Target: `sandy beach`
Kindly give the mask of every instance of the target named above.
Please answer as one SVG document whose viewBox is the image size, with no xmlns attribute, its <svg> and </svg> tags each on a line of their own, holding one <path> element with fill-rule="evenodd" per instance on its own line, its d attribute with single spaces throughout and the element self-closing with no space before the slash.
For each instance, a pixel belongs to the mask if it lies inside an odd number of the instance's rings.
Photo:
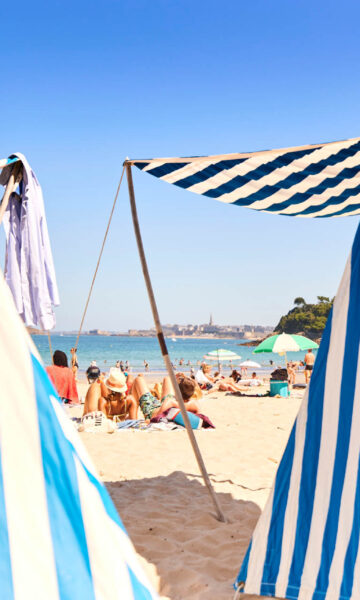
<svg viewBox="0 0 360 600">
<path fill-rule="evenodd" d="M 152 583 L 163 599 L 227 600 L 233 597 L 233 584 L 257 520 L 269 494 L 276 470 L 301 401 L 303 391 L 295 390 L 289 399 L 277 398 L 237 397 L 218 392 L 201 400 L 201 409 L 215 424 L 216 430 L 202 430 L 195 433 L 213 485 L 228 523 L 222 524 L 215 519 L 212 504 L 202 481 L 187 435 L 185 431 L 153 432 L 128 430 L 112 433 L 84 433 L 80 434 L 111 496 L 128 531 L 140 560 Z M 86 393 L 86 384 L 82 382 L 78 383 L 80 397 Z M 70 409 L 71 416 L 79 415 L 81 411 L 79 407 Z"/>
</svg>

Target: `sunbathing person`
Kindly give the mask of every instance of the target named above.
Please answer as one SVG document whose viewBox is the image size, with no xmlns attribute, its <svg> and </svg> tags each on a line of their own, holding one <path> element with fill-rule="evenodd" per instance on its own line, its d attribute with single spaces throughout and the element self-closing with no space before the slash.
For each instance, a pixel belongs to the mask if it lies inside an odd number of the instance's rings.
<svg viewBox="0 0 360 600">
<path fill-rule="evenodd" d="M 128 390 L 125 376 L 118 368 L 111 368 L 108 376 L 104 381 L 100 378 L 91 384 L 86 395 L 84 407 L 83 416 L 91 412 L 101 411 L 108 417 L 119 415 L 124 418 L 137 419 L 138 405 L 136 401 L 132 395 L 127 395 Z"/>
<path fill-rule="evenodd" d="M 252 375 L 251 379 L 243 380 L 241 382 L 241 386 L 248 386 L 253 387 L 260 386 L 264 384 L 262 380 L 258 379 L 257 376 L 256 372 L 253 372 Z"/>
<path fill-rule="evenodd" d="M 161 399 L 154 396 L 149 390 L 148 386 L 144 377 L 140 375 L 133 380 L 132 393 L 135 400 L 139 405 L 144 416 L 145 420 L 149 420 L 161 413 L 171 408 L 180 408 L 175 398 L 174 390 L 169 377 L 164 377 L 161 390 Z M 191 412 L 198 412 L 199 408 L 197 402 L 188 397 L 186 408 Z M 196 388 L 192 388 L 194 392 Z"/>
<path fill-rule="evenodd" d="M 208 392 L 209 394 L 217 391 L 234 392 L 241 391 L 241 388 L 234 381 L 231 377 L 227 377 L 221 376 L 218 379 L 219 372 L 214 373 L 214 378 L 216 382 L 213 386 Z"/>
<path fill-rule="evenodd" d="M 53 365 L 46 367 L 46 371 L 54 386 L 60 398 L 66 403 L 78 404 L 79 402 L 78 393 L 75 378 L 72 371 L 68 366 L 68 362 L 66 354 L 60 350 L 56 350 L 53 355 Z"/>
</svg>

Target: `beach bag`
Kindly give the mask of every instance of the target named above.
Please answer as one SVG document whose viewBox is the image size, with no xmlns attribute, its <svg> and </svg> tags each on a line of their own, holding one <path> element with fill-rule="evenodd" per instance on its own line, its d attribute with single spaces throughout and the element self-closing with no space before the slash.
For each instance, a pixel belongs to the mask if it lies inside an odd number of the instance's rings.
<svg viewBox="0 0 360 600">
<path fill-rule="evenodd" d="M 271 373 L 271 379 L 277 381 L 287 381 L 288 377 L 288 374 L 287 369 L 283 368 L 279 368 L 277 369 Z"/>
<path fill-rule="evenodd" d="M 178 425 L 185 427 L 185 425 L 180 409 L 176 408 L 171 408 L 168 412 L 166 418 L 170 421 L 172 421 Z M 191 428 L 195 430 L 201 428 L 203 424 L 203 420 L 195 414 L 186 410 L 190 422 Z"/>
<path fill-rule="evenodd" d="M 83 416 L 81 420 L 81 424 L 78 429 L 79 432 L 101 432 L 112 433 L 115 431 L 116 425 L 106 417 L 106 415 L 100 411 L 94 411 Z"/>
</svg>

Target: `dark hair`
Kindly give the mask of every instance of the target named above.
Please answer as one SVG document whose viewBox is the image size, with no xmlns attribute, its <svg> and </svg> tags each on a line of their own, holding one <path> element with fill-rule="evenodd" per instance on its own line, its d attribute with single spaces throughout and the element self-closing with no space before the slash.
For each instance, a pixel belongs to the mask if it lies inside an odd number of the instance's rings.
<svg viewBox="0 0 360 600">
<path fill-rule="evenodd" d="M 195 391 L 195 381 L 192 379 L 188 377 L 184 377 L 177 383 L 179 383 L 179 387 L 184 401 L 185 401 L 189 400 L 194 393 Z"/>
<path fill-rule="evenodd" d="M 56 350 L 53 355 L 53 361 L 54 365 L 64 367 L 68 367 L 68 360 L 66 355 L 63 351 L 57 350 Z"/>
</svg>

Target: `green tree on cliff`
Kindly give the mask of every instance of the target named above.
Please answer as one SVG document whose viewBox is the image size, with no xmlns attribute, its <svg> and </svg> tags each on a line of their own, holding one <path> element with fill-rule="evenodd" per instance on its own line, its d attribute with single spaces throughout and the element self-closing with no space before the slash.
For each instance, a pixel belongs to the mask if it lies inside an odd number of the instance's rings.
<svg viewBox="0 0 360 600">
<path fill-rule="evenodd" d="M 274 331 L 281 332 L 292 334 L 303 333 L 311 338 L 318 338 L 322 333 L 325 327 L 328 316 L 332 306 L 333 302 L 329 297 L 321 296 L 317 296 L 318 304 L 306 304 L 303 297 L 297 297 L 294 301 L 295 307 L 288 312 L 287 315 L 282 316 Z"/>
</svg>

